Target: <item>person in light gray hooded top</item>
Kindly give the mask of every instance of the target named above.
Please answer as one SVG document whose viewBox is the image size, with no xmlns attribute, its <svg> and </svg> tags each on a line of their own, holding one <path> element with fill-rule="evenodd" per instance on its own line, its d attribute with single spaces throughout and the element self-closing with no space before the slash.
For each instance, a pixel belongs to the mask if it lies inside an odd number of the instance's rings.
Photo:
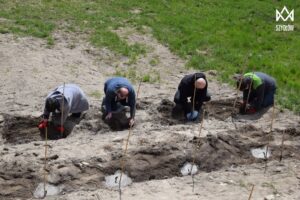
<svg viewBox="0 0 300 200">
<path fill-rule="evenodd" d="M 74 84 L 66 84 L 65 86 L 61 85 L 48 94 L 45 101 L 45 105 L 43 115 L 43 121 L 39 124 L 39 128 L 42 129 L 46 127 L 49 119 L 50 113 L 52 113 L 52 122 L 56 127 L 57 131 L 64 132 L 64 124 L 69 114 L 72 114 L 72 117 L 79 118 L 81 113 L 89 109 L 89 104 L 85 94 L 80 88 L 80 87 Z M 62 125 L 61 123 L 61 115 L 63 115 Z"/>
</svg>

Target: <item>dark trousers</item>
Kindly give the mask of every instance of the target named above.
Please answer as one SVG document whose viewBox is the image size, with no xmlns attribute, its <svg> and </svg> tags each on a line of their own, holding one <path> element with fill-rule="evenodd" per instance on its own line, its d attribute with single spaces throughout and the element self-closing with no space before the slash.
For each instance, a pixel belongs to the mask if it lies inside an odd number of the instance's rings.
<svg viewBox="0 0 300 200">
<path fill-rule="evenodd" d="M 181 91 L 177 90 L 174 97 L 174 101 L 176 104 L 176 106 L 182 107 L 184 109 L 184 113 L 186 114 L 192 111 L 193 99 L 193 97 L 191 97 L 191 102 L 186 104 L 187 105 L 183 105 L 183 104 L 180 99 L 180 92 Z M 194 110 L 199 111 L 200 111 L 201 108 L 203 103 L 202 101 L 196 101 L 194 105 Z M 203 102 L 204 100 L 205 102 L 210 100 L 211 98 L 209 94 L 205 94 L 207 95 L 203 98 Z"/>
<path fill-rule="evenodd" d="M 271 106 L 274 104 L 274 97 L 276 90 L 275 86 L 274 88 L 271 89 L 265 92 L 263 101 L 262 106 L 262 107 L 266 107 Z"/>
</svg>

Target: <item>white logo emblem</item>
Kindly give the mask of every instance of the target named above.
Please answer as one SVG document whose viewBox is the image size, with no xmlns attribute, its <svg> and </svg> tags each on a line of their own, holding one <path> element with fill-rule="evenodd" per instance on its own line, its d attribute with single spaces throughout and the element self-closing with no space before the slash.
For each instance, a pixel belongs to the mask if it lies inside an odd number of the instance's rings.
<svg viewBox="0 0 300 200">
<path fill-rule="evenodd" d="M 294 9 L 289 12 L 287 8 L 286 7 L 285 5 L 281 11 L 280 13 L 276 8 L 276 21 L 279 21 L 281 18 L 283 21 L 287 21 L 289 19 L 292 21 L 294 21 Z M 286 12 L 287 16 L 286 19 L 285 17 L 284 19 L 283 14 L 285 14 Z"/>
</svg>

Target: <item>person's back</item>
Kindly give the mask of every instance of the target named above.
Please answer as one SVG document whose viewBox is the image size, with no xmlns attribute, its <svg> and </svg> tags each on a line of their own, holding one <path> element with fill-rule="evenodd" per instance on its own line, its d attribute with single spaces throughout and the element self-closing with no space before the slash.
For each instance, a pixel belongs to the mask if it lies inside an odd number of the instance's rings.
<svg viewBox="0 0 300 200">
<path fill-rule="evenodd" d="M 82 112 L 86 110 L 88 110 L 89 106 L 88 101 L 84 93 L 77 84 L 66 84 L 65 86 L 61 85 L 48 95 L 48 97 L 58 96 L 62 94 L 63 94 L 65 99 L 66 99 L 67 104 L 63 106 L 65 106 L 64 110 L 68 112 L 69 113 L 77 113 Z"/>
<path fill-rule="evenodd" d="M 239 84 L 239 80 L 238 79 L 237 84 L 238 88 L 240 85 L 240 90 L 243 91 L 243 103 L 241 104 L 240 111 L 242 113 L 251 114 L 255 113 L 263 108 L 269 107 L 269 106 L 273 105 L 274 101 L 274 97 L 276 90 L 276 82 L 274 78 L 264 73 L 260 72 L 249 72 L 244 74 L 242 80 L 241 84 Z"/>
<path fill-rule="evenodd" d="M 126 87 L 129 91 L 129 92 L 133 92 L 134 91 L 132 86 L 130 82 L 125 78 L 121 77 L 115 77 L 113 78 L 112 78 L 106 81 L 105 84 L 104 89 L 105 93 L 108 92 L 114 92 L 120 88 L 122 87 Z"/>
<path fill-rule="evenodd" d="M 202 73 L 193 73 L 195 74 L 191 74 L 184 76 L 184 77 L 180 82 L 179 87 L 178 85 L 178 89 L 184 96 L 184 98 L 188 97 L 192 97 L 194 94 L 195 85 L 195 81 L 200 78 L 202 78 L 206 81 L 206 85 L 205 88 L 201 89 L 202 90 L 197 89 L 196 92 L 196 96 L 201 95 L 201 94 L 206 95 L 207 91 L 208 84 L 206 78 L 206 76 Z"/>
<path fill-rule="evenodd" d="M 80 87 L 74 84 L 67 84 L 59 86 L 49 93 L 45 101 L 45 105 L 43 114 L 43 118 L 42 122 L 38 126 L 41 133 L 42 138 L 46 137 L 45 136 L 45 128 L 48 127 L 49 129 L 49 133 L 48 137 L 51 139 L 59 139 L 65 137 L 70 134 L 72 130 L 71 126 L 65 129 L 66 122 L 69 115 L 71 113 L 73 119 L 80 119 L 81 113 L 89 109 L 89 104 L 87 99 L 84 93 L 80 88 Z M 48 121 L 52 112 L 50 123 L 48 125 Z"/>
<path fill-rule="evenodd" d="M 261 78 L 262 81 L 264 82 L 265 86 L 266 89 L 270 89 L 276 87 L 276 82 L 274 78 L 264 73 L 260 72 L 255 72 L 256 75 Z"/>
</svg>

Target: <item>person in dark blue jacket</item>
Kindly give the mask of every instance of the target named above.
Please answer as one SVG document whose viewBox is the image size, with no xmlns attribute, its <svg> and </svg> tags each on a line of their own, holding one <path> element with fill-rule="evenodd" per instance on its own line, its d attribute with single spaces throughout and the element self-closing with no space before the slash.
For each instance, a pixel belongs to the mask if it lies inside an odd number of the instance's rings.
<svg viewBox="0 0 300 200">
<path fill-rule="evenodd" d="M 115 77 L 106 81 L 104 87 L 105 98 L 104 98 L 102 103 L 105 112 L 102 114 L 104 115 L 106 120 L 108 120 L 112 118 L 112 113 L 115 112 L 119 112 L 123 110 L 125 105 L 130 107 L 130 115 L 129 126 L 132 126 L 134 124 L 134 120 L 136 107 L 136 101 L 135 92 L 133 87 L 129 81 L 125 78 L 121 77 Z"/>
<path fill-rule="evenodd" d="M 237 81 L 237 87 L 240 87 L 240 91 L 243 91 L 243 102 L 241 102 L 240 112 L 242 113 L 249 114 L 253 114 L 262 109 L 273 105 L 274 103 L 274 97 L 276 90 L 276 82 L 274 78 L 264 73 L 260 72 L 250 72 L 245 74 L 239 79 L 243 82 Z"/>
</svg>

